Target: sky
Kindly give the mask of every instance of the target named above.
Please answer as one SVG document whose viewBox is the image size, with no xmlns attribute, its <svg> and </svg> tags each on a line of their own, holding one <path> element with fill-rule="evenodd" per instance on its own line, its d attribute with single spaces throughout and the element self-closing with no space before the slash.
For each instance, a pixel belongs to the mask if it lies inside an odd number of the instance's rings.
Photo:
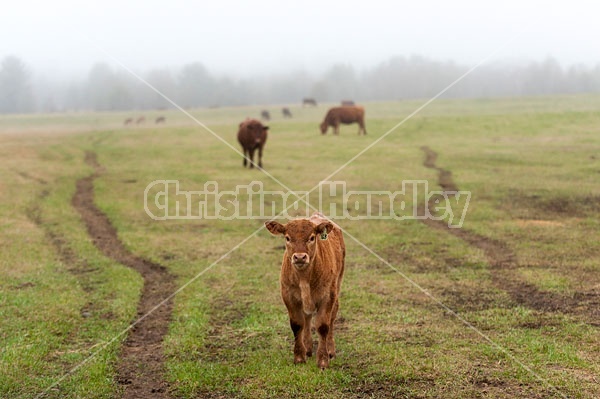
<svg viewBox="0 0 600 399">
<path fill-rule="evenodd" d="M 483 60 L 509 62 L 541 61 L 551 55 L 563 65 L 583 63 L 589 66 L 600 64 L 600 2 L 577 0 L 544 1 L 512 0 L 393 1 L 309 0 L 284 2 L 275 0 L 217 1 L 148 0 L 144 1 L 108 0 L 89 2 L 70 0 L 35 1 L 23 0 L 4 5 L 0 18 L 0 59 L 12 54 L 20 58 L 33 70 L 66 75 L 86 73 L 95 62 L 104 62 L 117 66 L 121 64 L 136 71 L 146 71 L 156 68 L 177 68 L 192 62 L 202 62 L 211 72 L 244 77 L 288 72 L 292 70 L 322 71 L 336 63 L 350 64 L 359 69 L 372 67 L 395 56 L 419 55 L 442 61 L 452 60 L 464 65 L 473 65 Z"/>
</svg>

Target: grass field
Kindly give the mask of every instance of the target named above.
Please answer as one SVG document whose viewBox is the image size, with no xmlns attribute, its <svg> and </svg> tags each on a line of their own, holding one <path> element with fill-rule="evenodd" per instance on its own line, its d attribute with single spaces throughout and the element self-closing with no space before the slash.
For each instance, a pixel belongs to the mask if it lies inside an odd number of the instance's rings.
<svg viewBox="0 0 600 399">
<path fill-rule="evenodd" d="M 314 358 L 304 365 L 293 365 L 292 334 L 279 293 L 279 271 L 284 241 L 260 228 L 265 220 L 152 220 L 144 211 L 144 190 L 152 180 L 178 180 L 184 190 L 202 190 L 205 181 L 216 181 L 224 191 L 259 180 L 267 191 L 282 188 L 259 170 L 243 169 L 241 157 L 181 112 L 166 111 L 167 124 L 123 127 L 124 113 L 0 116 L 0 398 L 126 398 L 127 384 L 120 379 L 121 355 L 129 324 L 136 319 L 145 279 L 135 270 L 97 247 L 73 201 L 78 181 L 94 173 L 94 203 L 108 217 L 128 255 L 161 265 L 181 289 L 174 298 L 160 352 L 161 372 L 154 375 L 163 397 L 184 398 L 595 398 L 600 397 L 600 115 L 599 96 L 566 96 L 515 99 L 436 101 L 328 180 L 345 181 L 349 190 L 399 191 L 403 180 L 427 180 L 431 191 L 446 182 L 472 194 L 462 229 L 446 229 L 443 224 L 416 220 L 336 220 L 347 233 L 346 269 L 336 335 L 338 355 L 327 371 L 319 371 Z M 357 136 L 357 126 L 342 126 L 340 136 L 320 135 L 317 127 L 327 108 L 290 107 L 295 118 L 285 121 L 274 106 L 263 162 L 266 171 L 295 191 L 307 191 L 409 115 L 421 102 L 365 103 L 368 136 Z M 259 107 L 188 111 L 236 149 L 237 124 L 247 116 L 259 115 Z M 428 151 L 435 154 L 434 165 L 426 163 Z M 159 113 L 146 113 L 146 120 L 153 120 Z"/>
</svg>

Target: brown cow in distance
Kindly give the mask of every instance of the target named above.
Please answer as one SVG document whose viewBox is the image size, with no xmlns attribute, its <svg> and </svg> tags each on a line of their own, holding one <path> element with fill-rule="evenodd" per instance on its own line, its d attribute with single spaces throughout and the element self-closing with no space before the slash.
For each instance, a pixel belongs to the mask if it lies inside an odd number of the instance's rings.
<svg viewBox="0 0 600 399">
<path fill-rule="evenodd" d="M 165 123 L 166 119 L 164 116 L 160 116 L 156 118 L 155 122 L 156 124 Z"/>
<path fill-rule="evenodd" d="M 303 107 L 306 106 L 312 106 L 316 107 L 317 105 L 317 103 L 315 99 L 313 98 L 304 98 L 302 103 Z"/>
<path fill-rule="evenodd" d="M 265 110 L 261 111 L 261 119 L 266 120 L 264 121 L 269 121 L 270 119 L 270 115 L 269 111 Z"/>
<path fill-rule="evenodd" d="M 354 101 L 350 100 L 342 100 L 341 103 L 342 106 L 355 106 L 355 105 Z"/>
<path fill-rule="evenodd" d="M 140 124 L 144 122 L 145 122 L 145 118 L 144 116 L 140 116 L 136 121 L 136 124 Z"/>
<path fill-rule="evenodd" d="M 248 119 L 241 123 L 240 122 L 237 138 L 242 147 L 244 155 L 243 165 L 246 167 L 249 160 L 249 168 L 254 168 L 254 152 L 258 149 L 258 167 L 262 169 L 262 152 L 267 139 L 267 134 L 268 126 L 263 126 L 261 122 L 255 119 Z"/>
<path fill-rule="evenodd" d="M 326 115 L 324 121 L 320 124 L 321 133 L 326 134 L 328 127 L 331 126 L 334 128 L 334 134 L 339 134 L 339 127 L 340 123 L 346 124 L 357 123 L 359 124 L 359 129 L 358 134 L 367 134 L 364 121 L 364 108 L 360 106 L 345 106 L 341 107 L 335 107 L 330 109 Z"/>
<path fill-rule="evenodd" d="M 292 118 L 292 114 L 289 108 L 285 107 L 282 108 L 282 113 L 284 118 Z"/>
<path fill-rule="evenodd" d="M 304 363 L 312 354 L 313 343 L 311 331 L 312 318 L 319 338 L 316 358 L 318 367 L 323 369 L 328 368 L 330 359 L 335 358 L 334 324 L 339 307 L 339 295 L 345 266 L 345 245 L 341 229 L 318 212 L 309 219 L 295 219 L 283 225 L 276 221 L 269 221 L 264 224 L 273 235 L 284 235 L 286 242 L 280 277 L 281 295 L 289 314 L 290 326 L 294 335 L 294 363 Z"/>
<path fill-rule="evenodd" d="M 125 126 L 129 125 L 133 123 L 133 118 L 127 118 L 126 120 L 125 118 L 124 124 Z"/>
</svg>

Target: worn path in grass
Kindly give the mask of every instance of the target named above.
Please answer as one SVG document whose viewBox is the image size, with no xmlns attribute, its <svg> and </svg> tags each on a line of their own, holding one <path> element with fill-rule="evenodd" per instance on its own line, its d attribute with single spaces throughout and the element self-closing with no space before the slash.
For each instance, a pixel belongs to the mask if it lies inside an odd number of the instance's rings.
<svg viewBox="0 0 600 399">
<path fill-rule="evenodd" d="M 40 208 L 40 204 L 50 193 L 49 189 L 44 189 L 38 196 L 38 201 L 27 210 L 27 214 L 30 220 L 43 230 L 46 236 L 56 251 L 60 259 L 66 266 L 68 271 L 76 276 L 93 270 L 85 260 L 78 257 L 68 244 L 65 239 L 51 230 L 45 227 L 45 223 L 42 217 L 42 213 Z M 89 291 L 93 289 L 84 281 L 80 279 L 80 283 L 85 291 Z M 47 183 L 42 179 L 30 178 L 45 186 Z M 18 173 L 23 177 L 25 174 Z M 82 308 L 82 313 L 86 310 Z"/>
<path fill-rule="evenodd" d="M 567 297 L 556 293 L 540 290 L 534 285 L 521 281 L 516 278 L 514 270 L 518 265 L 517 257 L 507 244 L 501 241 L 486 237 L 462 228 L 448 228 L 447 224 L 441 220 L 423 219 L 424 223 L 431 227 L 444 230 L 450 233 L 484 252 L 490 265 L 493 283 L 499 288 L 508 292 L 515 302 L 535 310 L 568 313 L 583 316 L 589 324 L 600 325 L 600 296 L 594 292 L 578 292 L 572 297 Z M 438 171 L 438 183 L 445 192 L 460 191 L 453 180 L 451 172 L 436 165 L 437 153 L 425 145 L 421 150 L 425 153 L 424 166 Z M 429 210 L 433 213 L 434 202 L 430 200 L 428 204 Z"/>
<path fill-rule="evenodd" d="M 79 212 L 95 245 L 102 253 L 118 262 L 135 270 L 140 273 L 144 281 L 141 297 L 137 309 L 138 317 L 143 317 L 136 325 L 132 327 L 122 349 L 117 370 L 117 382 L 123 386 L 124 390 L 123 398 L 166 398 L 170 397 L 164 378 L 164 356 L 162 348 L 163 337 L 166 335 L 172 312 L 172 299 L 148 314 L 154 308 L 171 295 L 176 290 L 174 278 L 163 266 L 131 254 L 124 246 L 117 236 L 117 232 L 106 215 L 95 206 L 93 182 L 104 170 L 97 161 L 96 153 L 87 151 L 85 161 L 94 168 L 94 173 L 77 181 L 76 190 L 71 203 Z"/>
</svg>

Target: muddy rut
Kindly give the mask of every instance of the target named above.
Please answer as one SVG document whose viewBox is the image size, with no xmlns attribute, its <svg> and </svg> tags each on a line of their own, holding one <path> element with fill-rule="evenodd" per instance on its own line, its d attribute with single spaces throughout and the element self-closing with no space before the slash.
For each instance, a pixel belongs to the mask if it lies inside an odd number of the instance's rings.
<svg viewBox="0 0 600 399">
<path fill-rule="evenodd" d="M 104 172 L 94 152 L 86 152 L 85 161 L 94 168 L 94 173 L 77 181 L 75 194 L 72 199 L 72 204 L 81 215 L 95 246 L 106 256 L 140 273 L 144 282 L 140 300 L 138 304 L 136 320 L 143 317 L 130 331 L 121 351 L 117 369 L 117 381 L 123 388 L 123 398 L 170 398 L 169 392 L 164 377 L 164 356 L 162 348 L 163 337 L 167 333 L 173 307 L 171 299 L 148 315 L 151 310 L 171 295 L 176 289 L 173 276 L 163 266 L 136 256 L 129 252 L 118 238 L 117 232 L 106 215 L 95 206 L 93 181 Z"/>
<path fill-rule="evenodd" d="M 591 317 L 591 324 L 597 325 L 600 315 L 600 299 L 596 293 L 577 293 L 572 297 L 567 297 L 554 293 L 540 290 L 534 285 L 516 279 L 514 270 L 518 265 L 517 256 L 506 243 L 469 231 L 463 228 L 453 229 L 449 228 L 445 222 L 428 219 L 422 221 L 430 227 L 443 230 L 459 238 L 484 252 L 489 262 L 492 280 L 495 286 L 507 292 L 516 303 L 540 311 L 555 311 L 583 316 L 587 319 Z M 421 148 L 425 155 L 424 166 L 438 171 L 438 183 L 444 191 L 460 191 L 452 179 L 452 172 L 437 166 L 437 153 L 425 146 Z M 433 214 L 433 203 L 431 200 L 427 205 Z"/>
</svg>

